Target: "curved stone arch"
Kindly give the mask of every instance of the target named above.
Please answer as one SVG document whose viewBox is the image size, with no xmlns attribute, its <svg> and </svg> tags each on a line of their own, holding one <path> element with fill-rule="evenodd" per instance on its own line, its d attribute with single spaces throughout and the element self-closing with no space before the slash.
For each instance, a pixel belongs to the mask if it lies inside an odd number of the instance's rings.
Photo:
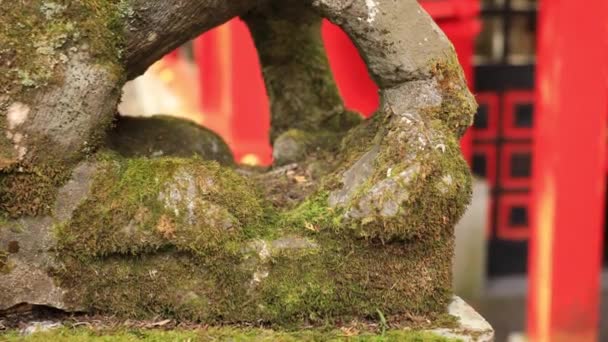
<svg viewBox="0 0 608 342">
<path fill-rule="evenodd" d="M 402 84 L 408 81 L 427 79 L 432 76 L 432 61 L 440 61 L 454 54 L 452 45 L 444 34 L 430 17 L 415 0 L 394 1 L 380 0 L 312 0 L 312 6 L 318 10 L 320 14 L 338 25 L 348 33 L 366 61 L 370 72 L 380 87 L 384 89 Z"/>
</svg>

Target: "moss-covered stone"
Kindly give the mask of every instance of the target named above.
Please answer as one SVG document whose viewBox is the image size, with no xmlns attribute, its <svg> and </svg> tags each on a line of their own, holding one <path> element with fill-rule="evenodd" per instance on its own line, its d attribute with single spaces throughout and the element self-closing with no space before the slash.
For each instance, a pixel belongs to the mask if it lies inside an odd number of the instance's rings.
<svg viewBox="0 0 608 342">
<path fill-rule="evenodd" d="M 98 61 L 114 68 L 120 64 L 119 59 L 122 41 L 122 27 L 121 20 L 125 15 L 125 4 L 122 0 L 100 1 L 96 0 L 78 1 L 64 1 L 32 0 L 25 3 L 3 2 L 0 6 L 0 43 L 0 72 L 2 76 L 0 88 L 2 93 L 15 94 L 31 88 L 39 88 L 61 81 L 61 65 L 67 62 L 67 54 L 71 51 L 83 48 L 83 43 L 87 44 L 87 49 Z"/>
<path fill-rule="evenodd" d="M 442 93 L 442 99 L 441 106 L 437 108 L 426 108 L 427 113 L 434 119 L 440 120 L 449 127 L 449 129 L 460 137 L 465 133 L 466 129 L 472 125 L 474 116 L 477 109 L 477 103 L 473 96 L 467 87 L 465 77 L 455 53 L 441 61 L 436 62 L 432 64 L 431 72 L 438 82 Z"/>
<path fill-rule="evenodd" d="M 33 166 L 28 167 L 24 166 L 12 167 L 6 170 L 0 171 L 0 218 L 15 218 L 23 216 L 34 216 L 48 213 L 53 203 L 59 186 L 69 178 L 69 172 L 58 162 L 49 165 Z"/>
<path fill-rule="evenodd" d="M 97 173 L 91 196 L 76 210 L 68 224 L 57 227 L 59 247 L 77 256 L 100 256 L 114 254 L 135 254 L 169 248 L 193 252 L 206 251 L 228 241 L 238 241 L 253 233 L 263 218 L 263 200 L 247 180 L 228 169 L 224 169 L 214 162 L 205 162 L 199 159 L 183 159 L 165 158 L 151 159 L 143 158 L 127 159 L 106 157 Z"/>
<path fill-rule="evenodd" d="M 165 155 L 175 157 L 188 157 L 197 156 L 206 160 L 214 160 L 223 165 L 230 165 L 234 162 L 232 154 L 228 146 L 219 135 L 190 121 L 163 115 L 157 115 L 149 118 L 118 117 L 113 128 L 108 134 L 105 145 L 125 157 L 156 157 Z"/>
<path fill-rule="evenodd" d="M 436 239 L 424 238 L 384 245 L 344 234 L 341 224 L 342 212 L 329 206 L 327 193 L 319 193 L 293 209 L 280 211 L 263 200 L 255 185 L 241 176 L 214 163 L 195 159 L 159 158 L 125 159 L 111 155 L 100 156 L 90 195 L 75 210 L 68 221 L 55 226 L 56 258 L 59 262 L 52 272 L 60 287 L 68 291 L 65 297 L 71 306 L 120 316 L 145 318 L 156 315 L 208 322 L 265 322 L 281 326 L 322 325 L 345 320 L 372 317 L 380 310 L 392 321 L 404 315 L 422 316 L 433 319 L 441 315 L 450 298 L 450 256 L 449 231 L 444 229 Z"/>
<path fill-rule="evenodd" d="M 22 220 L 26 233 L 44 235 L 44 244 L 30 238 L 27 251 L 0 256 L 1 263 L 22 262 L 21 274 L 40 275 L 52 285 L 43 302 L 128 318 L 168 317 L 212 323 L 253 323 L 287 327 L 335 324 L 343 321 L 381 319 L 384 325 L 414 317 L 439 322 L 451 297 L 450 264 L 453 247 L 453 226 L 470 199 L 470 178 L 466 164 L 461 158 L 457 140 L 475 110 L 454 59 L 435 64 L 431 75 L 407 72 L 413 79 L 385 78 L 384 107 L 374 119 L 355 128 L 339 143 L 344 131 L 359 120 L 343 109 L 323 51 L 320 35 L 320 17 L 304 5 L 291 1 L 273 1 L 249 13 L 246 18 L 259 49 L 273 110 L 273 140 L 283 131 L 302 150 L 292 159 L 325 163 L 311 187 L 298 187 L 299 193 L 292 202 L 266 200 L 266 183 L 255 177 L 248 179 L 236 171 L 199 158 L 137 157 L 138 151 L 122 151 L 128 158 L 111 153 L 95 154 L 100 126 L 106 125 L 109 116 L 96 117 L 82 130 L 72 122 L 81 118 L 57 103 L 71 115 L 61 118 L 77 129 L 75 152 L 52 161 L 44 147 L 67 141 L 61 122 L 52 128 L 53 137 L 43 134 L 35 136 L 37 151 L 13 168 L 6 168 L 0 180 L 1 217 L 9 218 L 9 224 L 0 223 L 0 233 L 23 215 L 46 215 Z M 64 82 L 61 72 L 78 76 L 97 67 L 117 77 L 105 76 L 104 113 L 111 107 L 105 100 L 119 97 L 112 91 L 123 75 L 114 19 L 128 12 L 121 1 L 92 1 L 52 3 L 35 1 L 23 11 L 33 19 L 26 31 L 40 46 L 25 45 L 9 61 L 25 72 L 13 74 L 8 91 L 15 101 L 32 91 Z M 54 193 L 84 156 L 90 157 L 93 183 L 73 179 L 80 195 L 65 211 L 52 212 L 50 204 L 59 200 Z M 47 55 L 58 57 L 74 48 L 87 50 L 82 60 L 68 68 L 49 69 Z M 34 51 L 41 66 L 27 66 L 15 57 Z M 15 19 L 17 23 L 29 23 L 11 14 L 0 14 L 0 19 Z M 395 61 L 388 60 L 380 71 L 390 70 Z M 27 235 L 12 231 L 9 237 L 15 240 Z M 14 156 L 1 154 L 0 163 Z M 5 293 L 12 285 L 0 282 Z M 88 89 L 95 77 L 89 78 L 84 87 Z M 293 177 L 297 183 L 306 183 L 306 179 Z M 2 2 L 1 9 L 16 9 Z M 1 266 L 11 276 L 16 271 Z M 3 25 L 0 37 L 7 37 Z"/>
<path fill-rule="evenodd" d="M 447 229 L 451 229 L 463 213 L 470 200 L 471 192 L 471 181 L 469 167 L 462 158 L 458 142 L 454 136 L 444 135 L 442 139 L 431 146 L 425 151 L 420 151 L 413 157 L 411 153 L 412 145 L 408 148 L 394 144 L 386 147 L 375 160 L 374 172 L 358 190 L 347 207 L 345 216 L 352 225 L 345 225 L 342 229 L 353 230 L 358 236 L 384 239 L 407 239 L 415 238 L 434 239 Z"/>
<path fill-rule="evenodd" d="M 78 96 L 77 91 L 84 91 L 88 94 L 95 93 L 81 87 L 79 82 L 99 81 L 95 90 L 100 98 L 108 93 L 118 99 L 120 85 L 124 78 L 120 55 L 122 31 L 121 19 L 125 14 L 123 1 L 61 1 L 34 0 L 23 2 L 0 2 L 0 109 L 0 203 L 0 216 L 40 215 L 47 212 L 57 187 L 68 176 L 72 167 L 99 144 L 98 135 L 111 120 L 105 120 L 100 113 L 81 113 L 88 106 L 62 102 Z M 58 152 L 58 142 L 51 135 L 60 135 L 65 123 L 77 122 L 71 133 L 83 142 L 83 146 L 70 146 L 70 151 Z M 19 108 L 32 119 L 15 124 L 7 119 L 12 108 Z M 90 117 L 91 128 L 84 128 L 83 117 Z M 58 122 L 41 122 L 49 115 Z M 82 64 L 87 64 L 88 70 L 82 70 Z M 112 106 L 112 100 L 108 97 L 108 107 Z M 110 80 L 102 79 L 102 75 L 108 76 Z M 105 108 L 95 108 L 103 113 Z M 48 99 L 53 99 L 54 103 L 47 103 Z M 66 87 L 65 82 L 74 83 Z"/>
<path fill-rule="evenodd" d="M 260 58 L 267 91 L 271 102 L 271 140 L 275 140 L 282 133 L 290 129 L 297 129 L 309 132 L 316 132 L 320 130 L 335 131 L 344 131 L 362 120 L 359 115 L 345 110 L 334 81 L 324 48 L 321 33 L 321 17 L 306 5 L 298 1 L 272 1 L 249 13 L 244 18 L 253 36 Z"/>
</svg>

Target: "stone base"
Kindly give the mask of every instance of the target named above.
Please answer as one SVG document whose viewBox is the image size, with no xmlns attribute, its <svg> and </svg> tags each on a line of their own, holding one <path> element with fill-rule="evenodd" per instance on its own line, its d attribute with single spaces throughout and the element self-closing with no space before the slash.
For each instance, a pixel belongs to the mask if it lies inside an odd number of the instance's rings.
<svg viewBox="0 0 608 342">
<path fill-rule="evenodd" d="M 96 332 L 94 336 L 107 338 L 111 337 L 119 340 L 126 339 L 132 335 L 143 336 L 158 340 L 236 340 L 244 342 L 251 341 L 310 341 L 327 340 L 338 341 L 342 340 L 355 341 L 365 341 L 370 339 L 382 341 L 439 341 L 490 342 L 494 341 L 494 332 L 491 326 L 471 307 L 459 297 L 454 297 L 449 307 L 449 313 L 459 319 L 460 326 L 456 328 L 439 328 L 421 331 L 409 330 L 390 329 L 382 333 L 356 332 L 356 330 L 345 329 L 330 331 L 325 330 L 307 329 L 285 332 L 270 330 L 228 326 L 216 328 L 212 327 L 201 329 L 185 329 L 175 328 L 173 320 L 165 320 L 157 323 L 137 324 L 138 328 L 126 325 L 122 326 L 114 324 L 109 328 L 98 321 L 93 326 Z M 27 341 L 29 337 L 35 340 L 52 340 L 56 336 L 68 337 L 75 336 L 85 337 L 91 334 L 87 327 L 74 329 L 55 321 L 36 321 L 28 324 L 18 331 L 8 331 L 8 341 Z"/>
<path fill-rule="evenodd" d="M 450 338 L 460 339 L 465 342 L 494 342 L 494 331 L 490 324 L 486 320 L 461 298 L 454 296 L 453 300 L 448 309 L 449 313 L 459 319 L 460 327 L 456 328 L 444 329 L 439 328 L 431 330 L 433 333 Z"/>
</svg>

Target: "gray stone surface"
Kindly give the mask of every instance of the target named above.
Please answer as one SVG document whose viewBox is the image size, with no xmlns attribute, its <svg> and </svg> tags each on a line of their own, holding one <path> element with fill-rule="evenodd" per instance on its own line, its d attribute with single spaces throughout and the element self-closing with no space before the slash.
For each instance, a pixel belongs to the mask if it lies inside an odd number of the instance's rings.
<svg viewBox="0 0 608 342">
<path fill-rule="evenodd" d="M 115 126 L 108 134 L 105 141 L 105 145 L 125 157 L 160 157 L 164 156 L 185 157 L 191 157 L 196 156 L 206 160 L 214 160 L 224 165 L 230 165 L 234 162 L 232 153 L 229 147 L 218 134 L 191 121 L 163 115 L 156 115 L 148 118 L 120 117 L 115 121 Z"/>
<path fill-rule="evenodd" d="M 342 177 L 342 188 L 331 193 L 329 199 L 329 204 L 333 207 L 345 205 L 352 197 L 354 193 L 372 174 L 374 170 L 374 162 L 380 150 L 379 146 L 375 145 L 354 163 L 347 171 L 345 171 Z"/>
<path fill-rule="evenodd" d="M 302 160 L 305 158 L 307 151 L 306 141 L 302 139 L 298 139 L 294 136 L 289 134 L 283 134 L 278 136 L 276 140 L 273 143 L 273 164 L 279 166 L 297 162 Z"/>
<path fill-rule="evenodd" d="M 72 177 L 59 191 L 53 210 L 54 216 L 48 216 L 33 218 L 24 218 L 0 223 L 0 246 L 5 250 L 9 251 L 7 262 L 9 272 L 0 274 L 0 310 L 4 310 L 19 304 L 24 303 L 39 305 L 46 305 L 70 311 L 79 311 L 80 307 L 67 304 L 64 298 L 65 293 L 64 289 L 60 288 L 49 274 L 51 269 L 58 266 L 55 261 L 52 251 L 55 245 L 53 233 L 53 226 L 69 220 L 73 212 L 81 201 L 89 194 L 90 188 L 96 168 L 94 164 L 88 163 L 82 163 L 74 171 Z"/>
<path fill-rule="evenodd" d="M 21 112 L 20 119 L 13 124 L 9 123 L 7 131 L 1 134 L 11 136 L 16 157 L 14 161 L 39 163 L 60 158 L 69 159 L 84 152 L 88 152 L 93 146 L 93 132 L 104 131 L 116 109 L 120 94 L 118 78 L 105 68 L 91 63 L 91 58 L 87 52 L 80 51 L 68 54 L 64 67 L 64 79 L 60 85 L 46 85 L 46 91 L 40 91 L 34 96 L 17 101 L 8 97 L 0 101 L 0 109 L 7 107 L 9 120 L 12 113 Z M 14 110 L 17 106 L 21 107 L 19 111 Z M 0 116 L 5 114 L 0 111 Z"/>
<path fill-rule="evenodd" d="M 383 88 L 397 85 L 409 80 L 429 78 L 430 74 L 431 61 L 443 59 L 447 55 L 454 53 L 452 45 L 441 30 L 415 0 L 314 0 L 313 4 L 323 15 L 341 26 L 355 41 L 377 83 Z"/>
<path fill-rule="evenodd" d="M 491 325 L 478 313 L 469 305 L 465 301 L 458 297 L 454 297 L 453 301 L 449 306 L 448 310 L 451 315 L 455 316 L 459 319 L 460 325 L 458 328 L 452 329 L 434 329 L 433 332 L 446 337 L 460 339 L 464 342 L 494 342 L 494 331 Z"/>
</svg>

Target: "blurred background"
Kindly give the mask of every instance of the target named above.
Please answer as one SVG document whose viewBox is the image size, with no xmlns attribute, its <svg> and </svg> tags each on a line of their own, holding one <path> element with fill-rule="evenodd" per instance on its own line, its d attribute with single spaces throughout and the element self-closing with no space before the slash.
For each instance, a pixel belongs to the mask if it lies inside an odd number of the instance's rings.
<svg viewBox="0 0 608 342">
<path fill-rule="evenodd" d="M 423 6 L 453 42 L 470 86 L 480 105 L 474 124 L 462 140 L 462 150 L 476 177 L 473 203 L 458 227 L 454 269 L 454 290 L 473 305 L 495 328 L 497 341 L 522 341 L 526 335 L 535 341 L 608 341 L 608 273 L 603 270 L 608 254 L 601 249 L 605 240 L 604 217 L 608 210 L 605 206 L 606 154 L 606 120 L 608 116 L 608 78 L 602 65 L 608 64 L 608 38 L 600 35 L 608 33 L 608 10 L 604 0 L 577 1 L 495 0 L 420 0 Z M 218 133 L 229 145 L 238 163 L 263 166 L 272 163 L 272 151 L 268 140 L 269 106 L 254 45 L 245 24 L 237 18 L 195 39 L 156 63 L 142 76 L 128 83 L 119 110 L 122 115 L 139 116 L 167 114 L 189 119 Z M 380 104 L 377 88 L 347 35 L 331 23 L 325 21 L 322 32 L 327 52 L 338 87 L 347 107 L 369 117 Z"/>
</svg>

